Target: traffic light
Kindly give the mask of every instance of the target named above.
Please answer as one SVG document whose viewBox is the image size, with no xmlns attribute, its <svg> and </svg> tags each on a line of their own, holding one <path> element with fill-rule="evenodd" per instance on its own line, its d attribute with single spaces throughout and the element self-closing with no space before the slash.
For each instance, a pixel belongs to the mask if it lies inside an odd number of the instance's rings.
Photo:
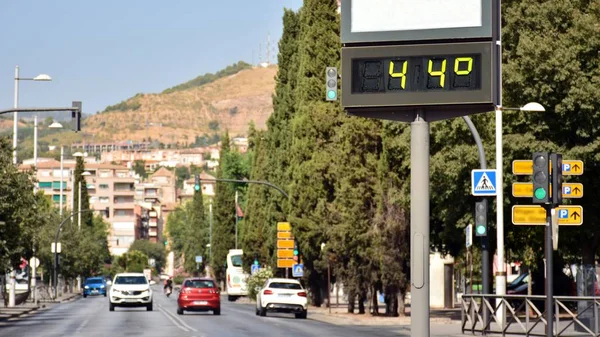
<svg viewBox="0 0 600 337">
<path fill-rule="evenodd" d="M 480 202 L 476 202 L 475 207 L 475 228 L 476 236 L 487 236 L 487 199 Z"/>
<path fill-rule="evenodd" d="M 326 67 L 326 101 L 336 101 L 338 93 L 338 73 L 336 67 Z"/>
<path fill-rule="evenodd" d="M 299 248 L 298 244 L 296 240 L 294 240 L 293 260 L 296 261 L 298 261 L 299 257 Z"/>
<path fill-rule="evenodd" d="M 82 106 L 82 102 L 78 101 L 73 101 L 72 103 L 72 107 L 77 108 L 77 110 L 73 110 L 72 113 L 72 119 L 74 119 L 75 128 L 74 128 L 76 133 L 77 132 L 81 130 L 81 122 Z"/>
<path fill-rule="evenodd" d="M 200 189 L 200 179 L 199 175 L 195 175 L 195 183 L 194 187 L 195 191 L 199 191 Z"/>
<path fill-rule="evenodd" d="M 550 202 L 549 193 L 550 181 L 549 168 L 550 166 L 548 152 L 535 152 L 532 157 L 533 161 L 533 204 L 545 204 Z"/>
<path fill-rule="evenodd" d="M 562 154 L 551 153 L 550 156 L 550 160 L 552 167 L 551 173 L 552 199 L 552 205 L 558 205 L 562 204 L 562 186 L 563 182 L 562 175 Z"/>
<path fill-rule="evenodd" d="M 164 245 L 167 246 L 168 242 L 168 241 L 166 238 L 164 241 Z"/>
</svg>

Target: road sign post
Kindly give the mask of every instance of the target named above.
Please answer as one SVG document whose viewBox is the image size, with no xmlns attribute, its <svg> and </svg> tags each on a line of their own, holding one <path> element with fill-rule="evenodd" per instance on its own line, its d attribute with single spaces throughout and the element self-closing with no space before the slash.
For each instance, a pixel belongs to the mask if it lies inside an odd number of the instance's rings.
<svg viewBox="0 0 600 337">
<path fill-rule="evenodd" d="M 584 167 L 582 160 L 563 160 L 561 154 L 544 152 L 534 152 L 531 160 L 515 160 L 512 164 L 512 170 L 514 175 L 533 175 L 532 183 L 513 183 L 512 190 L 513 197 L 530 197 L 535 205 L 515 205 L 512 209 L 512 222 L 516 225 L 545 225 L 546 289 L 546 336 L 553 335 L 553 266 L 553 250 L 558 250 L 559 226 L 564 225 L 578 226 L 583 224 L 583 207 L 571 205 L 561 205 L 564 198 L 581 198 L 583 194 L 583 184 L 577 183 L 563 183 L 563 175 L 583 175 Z"/>
<path fill-rule="evenodd" d="M 497 192 L 496 189 L 496 169 L 474 169 L 471 173 L 471 180 L 472 184 L 471 194 L 475 196 L 495 196 Z"/>
</svg>

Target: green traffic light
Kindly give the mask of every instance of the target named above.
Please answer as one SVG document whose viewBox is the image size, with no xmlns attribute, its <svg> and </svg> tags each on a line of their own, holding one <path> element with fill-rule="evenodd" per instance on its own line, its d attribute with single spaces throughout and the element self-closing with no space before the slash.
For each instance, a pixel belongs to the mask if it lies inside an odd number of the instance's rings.
<svg viewBox="0 0 600 337">
<path fill-rule="evenodd" d="M 480 225 L 476 227 L 477 234 L 481 235 L 485 234 L 486 230 L 485 226 L 481 225 Z"/>
<path fill-rule="evenodd" d="M 327 94 L 329 99 L 335 99 L 336 97 L 336 92 L 333 90 L 329 90 Z"/>
<path fill-rule="evenodd" d="M 200 190 L 200 186 L 199 185 L 195 185 L 194 188 L 197 192 L 198 191 Z"/>
<path fill-rule="evenodd" d="M 298 250 L 294 250 L 293 254 L 296 255 L 298 255 Z"/>
<path fill-rule="evenodd" d="M 535 190 L 534 194 L 536 199 L 544 199 L 546 197 L 546 193 L 545 189 L 541 188 L 539 188 Z"/>
</svg>

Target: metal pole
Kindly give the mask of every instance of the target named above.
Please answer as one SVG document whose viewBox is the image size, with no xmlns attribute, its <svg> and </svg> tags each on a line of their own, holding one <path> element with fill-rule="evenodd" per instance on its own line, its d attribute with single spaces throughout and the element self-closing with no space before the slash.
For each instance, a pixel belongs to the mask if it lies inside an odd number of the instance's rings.
<svg viewBox="0 0 600 337">
<path fill-rule="evenodd" d="M 501 33 L 501 0 L 493 0 L 493 16 L 492 20 L 493 26 L 493 39 L 495 42 L 495 70 L 494 68 L 495 87 L 494 98 L 496 106 L 495 112 L 496 136 L 496 183 L 497 189 L 496 202 L 497 216 L 496 220 L 497 232 L 497 271 L 495 277 L 496 291 L 496 295 L 506 295 L 506 275 L 504 243 L 504 222 L 503 171 L 503 154 L 502 150 L 503 146 L 502 123 L 502 56 Z M 503 305 L 496 303 L 500 305 L 496 315 L 499 321 L 501 328 L 504 328 L 505 318 L 505 309 Z"/>
<path fill-rule="evenodd" d="M 209 257 L 211 260 L 212 262 L 212 205 L 212 199 L 210 200 L 209 209 L 209 245 L 210 243 L 209 250 Z"/>
<path fill-rule="evenodd" d="M 553 336 L 553 262 L 553 255 L 552 232 L 552 205 L 546 205 L 546 228 L 545 232 L 546 236 L 545 244 L 546 272 L 546 323 L 547 321 L 546 330 L 546 336 L 551 337 Z"/>
<path fill-rule="evenodd" d="M 18 117 L 18 113 L 16 110 L 18 107 L 18 101 L 19 93 L 18 95 L 19 85 L 19 66 L 15 66 L 14 89 L 14 107 L 15 111 L 13 113 L 13 164 L 17 165 L 17 147 Z"/>
<path fill-rule="evenodd" d="M 82 229 L 81 228 L 81 212 L 82 202 L 81 198 L 82 186 L 82 181 L 80 180 L 78 184 L 78 213 L 79 211 L 78 218 L 78 230 Z"/>
<path fill-rule="evenodd" d="M 61 179 L 60 182 L 60 202 L 59 206 L 60 208 L 59 213 L 61 218 L 62 218 L 63 212 L 63 194 L 64 174 L 64 169 L 63 165 L 64 155 L 64 146 L 61 145 L 60 166 L 60 175 Z"/>
<path fill-rule="evenodd" d="M 13 266 L 11 266 L 10 278 L 9 291 L 9 296 L 8 307 L 14 307 L 16 302 L 16 295 L 15 291 L 16 283 L 16 273 Z M 18 115 L 17 111 L 13 111 L 13 164 L 17 166 L 17 146 L 18 134 L 17 136 L 18 128 Z M 14 109 L 17 110 L 18 106 L 19 67 L 17 66 L 15 67 L 14 88 Z"/>
<path fill-rule="evenodd" d="M 235 208 L 234 212 L 235 216 L 235 249 L 239 248 L 238 247 L 238 218 L 237 214 L 238 196 L 238 192 L 236 189 L 235 196 Z"/>
<path fill-rule="evenodd" d="M 491 294 L 491 289 L 490 275 L 491 273 L 489 251 L 489 238 L 487 235 L 481 237 L 482 257 L 482 290 L 484 294 Z M 480 165 L 480 169 L 486 169 L 486 160 L 485 153 L 480 136 L 475 126 L 472 122 L 469 116 L 463 116 L 463 118 L 467 124 L 472 133 L 478 149 Z M 487 307 L 483 306 L 483 312 L 484 316 L 487 320 Z"/>
<path fill-rule="evenodd" d="M 430 206 L 429 188 L 430 184 L 429 173 L 430 146 L 429 141 L 429 125 L 419 112 L 411 126 L 411 246 L 411 336 L 430 337 L 430 328 L 429 324 L 430 316 L 429 308 L 430 298 L 429 270 Z"/>
<path fill-rule="evenodd" d="M 32 269 L 32 275 L 31 286 L 33 297 L 33 302 L 37 305 L 36 288 L 35 290 L 37 281 L 36 278 L 37 272 L 37 268 L 35 258 L 36 260 L 35 253 L 36 253 L 35 246 L 35 241 L 34 243 L 33 252 L 32 256 L 33 255 L 31 260 L 33 260 Z"/>
<path fill-rule="evenodd" d="M 327 257 L 328 261 L 328 277 L 327 292 L 328 304 L 329 310 L 329 314 L 331 314 L 331 303 L 330 294 L 331 292 L 330 287 L 331 283 L 330 278 L 330 261 L 329 256 Z"/>
<path fill-rule="evenodd" d="M 37 169 L 37 165 L 38 161 L 37 162 L 38 156 L 38 118 L 37 113 L 34 117 L 34 165 Z"/>
</svg>

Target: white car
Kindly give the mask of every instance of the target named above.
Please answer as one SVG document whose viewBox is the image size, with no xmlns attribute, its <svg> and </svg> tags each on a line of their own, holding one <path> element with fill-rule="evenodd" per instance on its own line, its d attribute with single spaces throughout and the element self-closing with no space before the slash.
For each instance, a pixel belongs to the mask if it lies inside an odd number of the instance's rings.
<svg viewBox="0 0 600 337">
<path fill-rule="evenodd" d="M 109 294 L 109 310 L 113 312 L 115 307 L 146 307 L 147 311 L 153 311 L 153 293 L 149 283 L 146 277 L 143 273 L 121 273 L 114 276 L 112 284 Z"/>
<path fill-rule="evenodd" d="M 270 278 L 265 283 L 263 287 L 257 294 L 256 309 L 256 315 L 265 316 L 267 312 L 275 312 L 294 313 L 296 318 L 307 318 L 308 301 L 306 291 L 298 281 L 294 279 L 276 278 Z"/>
</svg>

